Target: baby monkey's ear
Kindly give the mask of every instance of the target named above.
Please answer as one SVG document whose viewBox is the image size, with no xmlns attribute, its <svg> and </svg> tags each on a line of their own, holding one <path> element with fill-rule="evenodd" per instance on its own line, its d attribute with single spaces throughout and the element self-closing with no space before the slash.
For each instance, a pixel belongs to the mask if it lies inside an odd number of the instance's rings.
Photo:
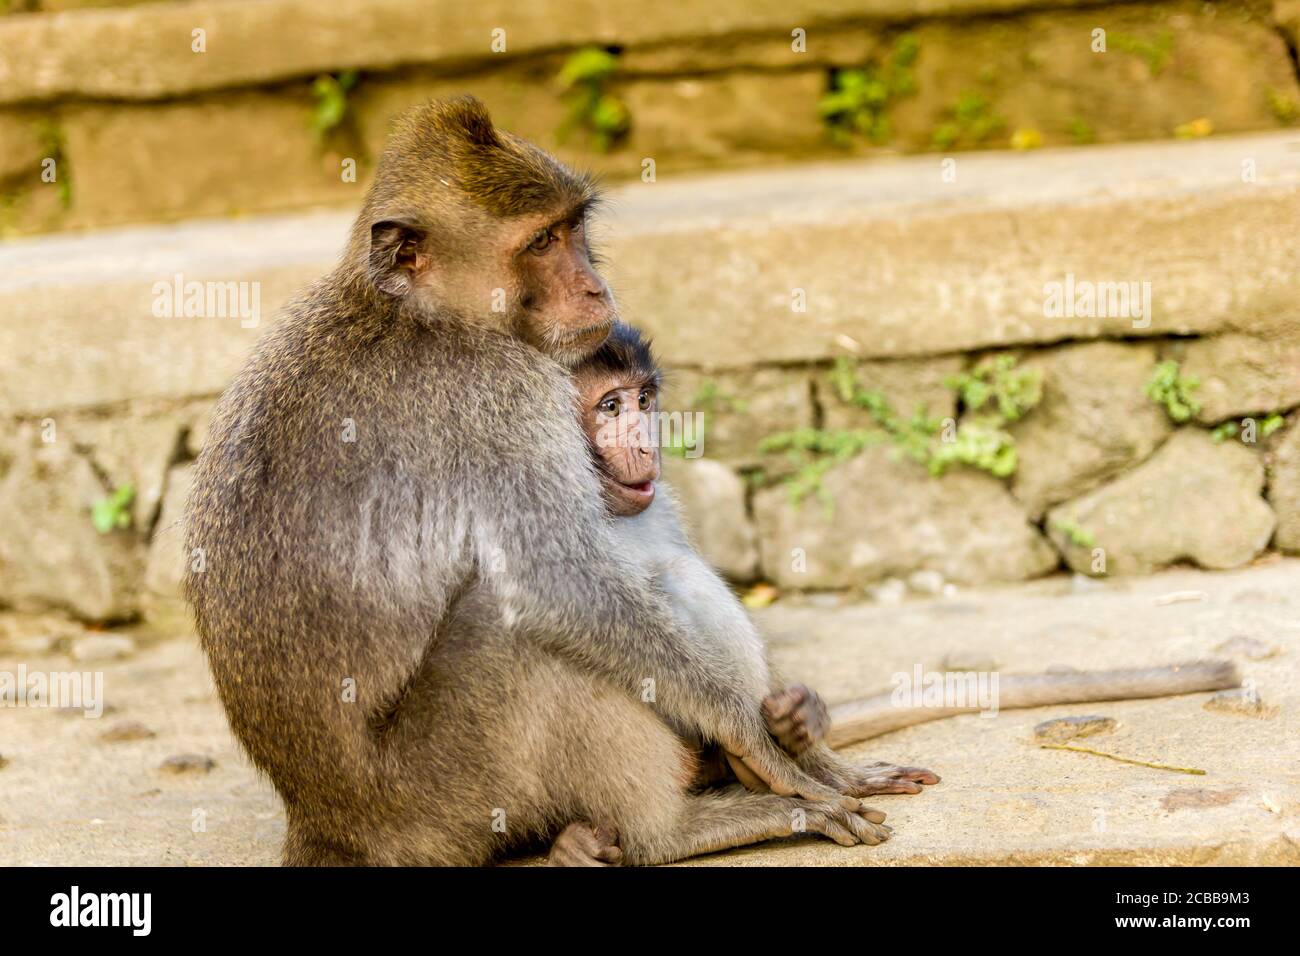
<svg viewBox="0 0 1300 956">
<path fill-rule="evenodd" d="M 391 295 L 404 296 L 411 291 L 419 274 L 429 267 L 430 256 L 424 251 L 427 232 L 411 219 L 386 219 L 372 224 L 370 250 L 367 262 L 367 271 L 376 288 Z"/>
</svg>

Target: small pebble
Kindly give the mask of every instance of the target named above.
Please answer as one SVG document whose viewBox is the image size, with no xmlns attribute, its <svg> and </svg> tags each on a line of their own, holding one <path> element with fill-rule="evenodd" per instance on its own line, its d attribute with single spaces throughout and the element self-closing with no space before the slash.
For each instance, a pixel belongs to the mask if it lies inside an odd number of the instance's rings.
<svg viewBox="0 0 1300 956">
<path fill-rule="evenodd" d="M 870 589 L 871 596 L 877 603 L 891 605 L 901 604 L 905 600 L 907 589 L 905 583 L 897 578 L 888 578 Z"/>
<path fill-rule="evenodd" d="M 119 724 L 101 733 L 100 739 L 106 742 L 123 742 L 150 739 L 156 737 L 156 733 L 150 728 L 139 722 L 132 721 Z"/>
<path fill-rule="evenodd" d="M 1237 688 L 1218 692 L 1204 704 L 1204 709 L 1211 711 L 1257 717 L 1271 716 L 1271 711 L 1266 707 L 1257 691 L 1246 688 Z"/>
<path fill-rule="evenodd" d="M 9 762 L 7 758 L 0 754 L 0 770 L 7 766 Z"/>
<path fill-rule="evenodd" d="M 127 657 L 135 650 L 135 642 L 130 638 L 118 635 L 94 634 L 80 638 L 73 642 L 70 654 L 74 660 L 81 662 L 107 661 Z"/>
<path fill-rule="evenodd" d="M 1090 737 L 1114 731 L 1119 724 L 1112 718 L 1095 715 L 1088 715 L 1053 719 L 1037 724 L 1034 729 L 1035 737 L 1053 743 L 1063 743 L 1071 740 Z"/>
<path fill-rule="evenodd" d="M 1208 596 L 1205 591 L 1193 590 L 1186 590 L 1172 592 L 1156 597 L 1153 603 L 1157 606 L 1165 606 L 1178 603 L 1204 601 Z"/>
<path fill-rule="evenodd" d="M 926 569 L 912 572 L 908 577 L 907 582 L 912 591 L 920 594 L 931 595 L 938 595 L 943 592 L 945 585 L 945 579 L 940 572 Z"/>
<path fill-rule="evenodd" d="M 171 756 L 160 765 L 159 769 L 165 772 L 176 774 L 195 772 L 205 773 L 211 771 L 216 765 L 213 759 L 205 755 L 191 753 Z"/>
</svg>

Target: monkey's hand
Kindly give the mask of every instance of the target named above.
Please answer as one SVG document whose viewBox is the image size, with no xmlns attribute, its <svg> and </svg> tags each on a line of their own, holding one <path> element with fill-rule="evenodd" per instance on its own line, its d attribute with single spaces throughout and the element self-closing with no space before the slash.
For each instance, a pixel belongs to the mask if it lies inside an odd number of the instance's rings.
<svg viewBox="0 0 1300 956">
<path fill-rule="evenodd" d="M 861 809 L 861 803 L 854 797 L 818 781 L 804 771 L 786 754 L 778 746 L 761 723 L 742 740 L 723 741 L 722 746 L 726 759 L 740 783 L 753 792 L 772 792 L 782 796 L 794 796 L 808 800 L 836 805 L 850 811 Z"/>
<path fill-rule="evenodd" d="M 797 760 L 801 768 L 813 778 L 832 787 L 841 793 L 859 797 L 881 794 L 913 794 L 921 792 L 922 786 L 937 784 L 941 778 L 925 768 L 900 766 L 881 762 L 855 764 L 845 759 L 823 744 L 819 744 L 801 753 Z"/>
<path fill-rule="evenodd" d="M 611 826 L 596 826 L 586 823 L 572 823 L 556 837 L 547 860 L 547 866 L 581 866 L 594 867 L 620 865 L 623 853 L 617 844 L 617 831 Z"/>
<path fill-rule="evenodd" d="M 797 756 L 824 738 L 830 723 L 828 709 L 820 697 L 804 684 L 792 684 L 770 694 L 762 703 L 762 712 L 769 731 L 784 751 L 792 756 Z"/>
</svg>

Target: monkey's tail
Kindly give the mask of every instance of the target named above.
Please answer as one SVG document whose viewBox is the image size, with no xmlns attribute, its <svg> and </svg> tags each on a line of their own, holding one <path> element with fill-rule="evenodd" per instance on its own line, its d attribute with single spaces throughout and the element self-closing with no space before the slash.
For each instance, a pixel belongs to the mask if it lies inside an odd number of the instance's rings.
<svg viewBox="0 0 1300 956">
<path fill-rule="evenodd" d="M 1168 666 L 1038 675 L 999 675 L 995 702 L 998 710 L 1019 709 L 1039 706 L 1171 696 L 1238 687 L 1241 681 L 1235 665 L 1227 660 L 1203 660 Z M 835 748 L 871 738 L 909 726 L 959 714 L 979 712 L 986 709 L 975 702 L 967 706 L 942 707 L 906 706 L 895 701 L 895 692 L 885 692 L 865 699 L 843 703 L 830 708 L 831 726 L 826 738 L 829 745 Z"/>
</svg>

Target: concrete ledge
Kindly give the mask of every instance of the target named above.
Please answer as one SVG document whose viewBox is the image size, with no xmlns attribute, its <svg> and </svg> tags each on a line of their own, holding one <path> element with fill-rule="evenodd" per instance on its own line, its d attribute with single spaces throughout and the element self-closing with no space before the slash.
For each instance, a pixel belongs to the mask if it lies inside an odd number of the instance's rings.
<svg viewBox="0 0 1300 956">
<path fill-rule="evenodd" d="M 1031 9 L 1087 6 L 1089 0 L 721 0 L 702 8 L 690 0 L 672 0 L 654 5 L 652 14 L 637 0 L 584 0 L 520 4 L 505 0 L 482 0 L 470 5 L 451 0 L 415 3 L 404 0 L 337 0 L 326 5 L 310 0 L 207 0 L 203 2 L 155 3 L 134 7 L 0 18 L 0 104 L 68 97 L 149 99 L 221 88 L 258 84 L 350 68 L 386 69 L 413 63 L 450 63 L 493 59 L 492 30 L 506 29 L 508 56 L 592 44 L 652 44 L 683 37 L 705 38 L 728 34 L 774 31 L 786 37 L 793 28 L 848 21 L 907 21 L 929 16 L 995 14 Z M 206 53 L 191 52 L 191 34 L 197 27 L 206 30 Z"/>
<path fill-rule="evenodd" d="M 1041 671 L 1054 664 L 1090 668 L 1151 665 L 1226 654 L 1217 648 L 1225 641 L 1272 656 L 1233 658 L 1272 713 L 1264 719 L 1203 709 L 1210 695 L 1000 712 L 994 719 L 969 715 L 912 727 L 847 750 L 851 757 L 932 767 L 944 781 L 921 795 L 873 797 L 896 831 L 881 847 L 842 848 L 820 838 L 776 842 L 690 861 L 690 865 L 1295 865 L 1300 862 L 1300 740 L 1297 605 L 1300 560 L 1228 573 L 1180 571 L 1073 592 L 1066 578 L 891 607 L 777 604 L 758 615 L 782 672 L 837 700 L 886 688 L 894 672 L 940 668 L 945 657 L 986 658 L 1009 673 Z M 283 811 L 269 784 L 255 773 L 232 739 L 197 642 L 186 638 L 142 641 L 131 658 L 100 664 L 115 713 L 92 721 L 40 708 L 19 708 L 6 716 L 4 787 L 0 789 L 0 858 L 13 865 L 276 865 L 284 830 Z M 1031 729 L 1042 720 L 1081 714 L 1104 714 L 1120 722 L 1116 731 L 1081 744 L 1138 760 L 1205 769 L 1205 776 L 1192 776 L 1035 747 Z M 39 655 L 0 643 L 0 669 L 64 670 L 73 663 L 60 653 Z M 180 780 L 155 769 L 168 755 L 195 751 L 216 760 L 212 773 Z M 105 729 L 131 722 L 145 724 L 157 737 L 107 746 L 98 738 Z M 201 804 L 218 824 L 197 835 L 181 824 Z M 1161 594 L 1204 591 L 1205 600 L 1159 605 Z"/>
<path fill-rule="evenodd" d="M 721 368 L 825 360 L 854 347 L 862 357 L 903 357 L 1075 339 L 1240 331 L 1290 339 L 1300 335 L 1300 134 L 1282 133 L 1197 141 L 1041 151 L 1033 154 L 966 154 L 956 160 L 956 181 L 941 182 L 941 157 L 813 165 L 628 185 L 617 189 L 602 228 L 609 273 L 628 318 L 653 332 L 666 360 L 675 365 Z M 332 268 L 352 214 L 320 212 L 293 216 L 202 222 L 28 240 L 0 246 L 0 414 L 34 416 L 58 409 L 99 406 L 134 398 L 181 398 L 219 392 L 289 294 Z M 259 282 L 262 320 L 258 329 L 242 329 L 237 318 L 156 318 L 151 311 L 154 283 L 187 280 Z M 1141 328 L 1130 317 L 1054 318 L 1044 315 L 1044 286 L 1069 275 L 1092 282 L 1151 282 L 1153 317 Z M 1241 182 L 1242 163 L 1254 161 L 1258 181 Z M 790 307 L 796 288 L 806 291 L 806 312 Z"/>
</svg>

